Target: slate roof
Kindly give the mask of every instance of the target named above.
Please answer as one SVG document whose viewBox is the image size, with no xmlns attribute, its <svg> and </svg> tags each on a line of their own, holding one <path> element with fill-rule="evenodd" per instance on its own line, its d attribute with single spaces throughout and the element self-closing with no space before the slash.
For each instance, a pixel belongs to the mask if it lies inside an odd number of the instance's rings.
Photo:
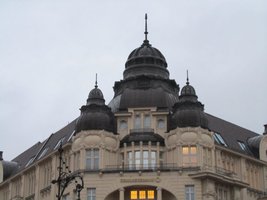
<svg viewBox="0 0 267 200">
<path fill-rule="evenodd" d="M 242 150 L 242 149 L 238 143 L 238 141 L 243 142 L 248 148 L 247 140 L 252 137 L 259 136 L 259 134 L 229 122 L 219 118 L 206 113 L 209 123 L 209 127 L 211 131 L 219 133 L 223 138 L 227 145 L 227 147 L 235 151 L 252 156 L 254 156 L 250 151 L 246 151 Z"/>
<path fill-rule="evenodd" d="M 40 157 L 40 156 L 45 149 L 47 149 L 46 153 L 42 156 L 43 157 L 44 157 L 49 154 L 53 151 L 55 151 L 55 148 L 59 141 L 63 138 L 62 145 L 66 144 L 70 140 L 71 136 L 74 132 L 75 125 L 76 121 L 76 119 L 55 133 L 51 134 L 45 141 L 36 143 L 36 144 L 31 147 L 27 150 L 22 153 L 12 160 L 13 162 L 17 162 L 19 165 L 19 171 L 20 171 L 36 162 L 37 161 L 42 158 Z M 31 160 L 32 159 L 31 163 L 27 163 Z"/>
</svg>

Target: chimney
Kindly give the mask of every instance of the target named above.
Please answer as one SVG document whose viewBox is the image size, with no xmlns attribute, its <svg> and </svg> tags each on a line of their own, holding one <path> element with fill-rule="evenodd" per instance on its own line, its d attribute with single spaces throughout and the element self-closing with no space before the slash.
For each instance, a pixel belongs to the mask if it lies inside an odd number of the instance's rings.
<svg viewBox="0 0 267 200">
<path fill-rule="evenodd" d="M 0 151 L 0 161 L 4 160 L 3 159 L 3 151 Z"/>
<path fill-rule="evenodd" d="M 265 124 L 264 127 L 264 131 L 263 135 L 267 135 L 267 124 Z"/>
</svg>

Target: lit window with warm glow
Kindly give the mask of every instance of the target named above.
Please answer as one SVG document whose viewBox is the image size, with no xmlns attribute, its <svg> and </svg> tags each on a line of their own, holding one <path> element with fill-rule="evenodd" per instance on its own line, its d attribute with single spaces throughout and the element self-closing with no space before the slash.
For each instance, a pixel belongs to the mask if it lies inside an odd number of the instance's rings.
<svg viewBox="0 0 267 200">
<path fill-rule="evenodd" d="M 155 197 L 154 198 L 155 194 L 154 196 L 154 190 L 148 190 L 147 194 L 148 192 L 148 199 L 154 199 Z"/>
<path fill-rule="evenodd" d="M 141 200 L 142 199 L 146 199 L 146 191 L 142 190 L 140 191 L 139 192 L 139 199 Z"/>
<path fill-rule="evenodd" d="M 197 147 L 195 146 L 186 146 L 182 147 L 183 163 L 184 166 L 189 166 L 197 164 Z"/>
<path fill-rule="evenodd" d="M 131 190 L 130 193 L 130 200 L 154 200 L 155 198 L 155 194 L 154 190 L 148 190 L 142 189 L 140 190 Z"/>
<path fill-rule="evenodd" d="M 131 195 L 130 193 L 131 197 L 131 200 L 136 200 L 137 198 L 137 191 L 135 190 L 136 191 L 131 191 Z"/>
</svg>

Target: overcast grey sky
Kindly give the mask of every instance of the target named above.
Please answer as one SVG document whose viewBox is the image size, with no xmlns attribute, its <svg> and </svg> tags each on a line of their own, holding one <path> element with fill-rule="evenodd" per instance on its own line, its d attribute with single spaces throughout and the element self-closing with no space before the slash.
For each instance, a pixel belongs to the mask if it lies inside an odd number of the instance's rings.
<svg viewBox="0 0 267 200">
<path fill-rule="evenodd" d="M 79 108 L 85 104 L 89 92 L 94 86 L 95 76 L 97 72 L 99 86 L 103 93 L 107 103 L 112 99 L 114 82 L 121 79 L 127 57 L 133 49 L 140 46 L 144 38 L 144 14 L 148 12 L 148 38 L 151 44 L 162 52 L 167 61 L 171 79 L 175 79 L 181 88 L 186 82 L 186 70 L 189 70 L 190 82 L 195 88 L 200 101 L 205 105 L 205 111 L 211 114 L 261 134 L 264 130 L 262 125 L 267 123 L 267 77 L 267 0 L 190 0 L 178 1 L 141 0 L 129 1 L 123 0 L 103 1 L 81 0 L 48 0 L 44 1 L 32 0 L 1 0 L 0 5 L 0 131 L 1 136 L 0 145 L 0 150 L 4 151 L 4 160 L 11 160 L 37 142 L 42 141 L 80 115 Z"/>
</svg>

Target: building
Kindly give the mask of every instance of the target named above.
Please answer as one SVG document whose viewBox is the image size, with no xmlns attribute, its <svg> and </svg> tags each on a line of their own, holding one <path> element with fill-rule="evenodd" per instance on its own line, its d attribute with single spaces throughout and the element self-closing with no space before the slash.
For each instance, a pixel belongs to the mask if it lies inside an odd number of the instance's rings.
<svg viewBox="0 0 267 200">
<path fill-rule="evenodd" d="M 267 125 L 262 136 L 253 132 L 204 112 L 204 105 L 199 101 L 194 87 L 190 85 L 188 77 L 184 86 L 180 89 L 175 80 L 170 80 L 166 61 L 162 53 L 151 45 L 147 38 L 148 33 L 146 28 L 145 39 L 141 46 L 131 52 L 126 62 L 122 80 L 115 82 L 114 89 L 114 97 L 108 105 L 105 102 L 103 95 L 96 82 L 95 87 L 90 91 L 86 104 L 82 106 L 80 116 L 42 142 L 38 142 L 11 161 L 3 160 L 1 151 L 0 160 L 0 200 L 55 200 L 58 189 L 57 184 L 51 184 L 58 179 L 58 168 L 60 161 L 58 149 L 62 146 L 64 164 L 61 169 L 65 172 L 82 176 L 84 183 L 84 188 L 80 194 L 81 199 L 94 200 L 235 200 L 253 200 L 266 199 L 267 185 Z M 62 199 L 68 200 L 76 199 L 75 180 L 65 188 Z"/>
</svg>

